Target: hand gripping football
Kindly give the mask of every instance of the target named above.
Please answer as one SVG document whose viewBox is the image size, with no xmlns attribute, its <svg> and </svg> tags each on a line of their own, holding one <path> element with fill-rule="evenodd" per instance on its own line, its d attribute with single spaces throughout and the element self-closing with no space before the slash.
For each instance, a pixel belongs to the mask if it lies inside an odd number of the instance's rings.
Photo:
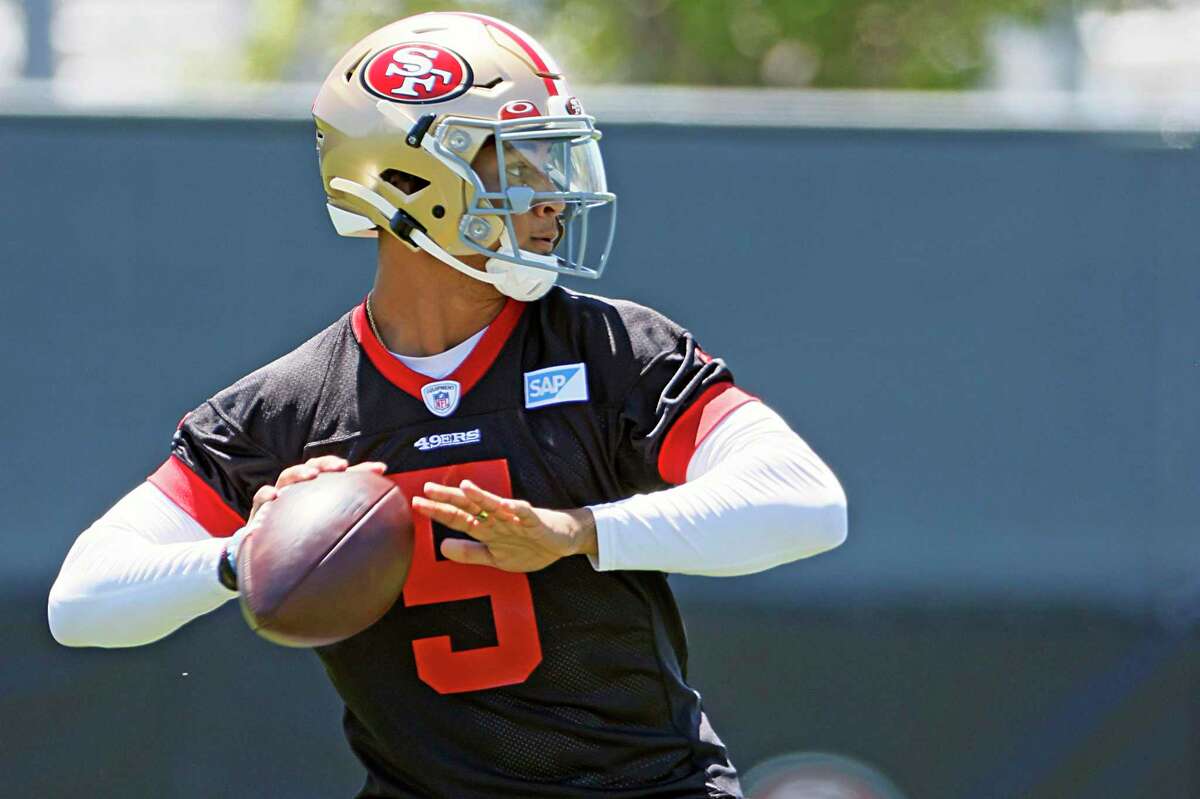
<svg viewBox="0 0 1200 799">
<path fill-rule="evenodd" d="M 237 570 L 241 609 L 248 624 L 260 635 L 274 643 L 295 647 L 313 647 L 331 644 L 357 634 L 379 620 L 399 598 L 410 565 L 413 535 L 409 500 L 390 479 L 368 472 L 327 472 L 314 479 L 290 485 L 259 511 L 259 517 L 238 550 Z"/>
</svg>

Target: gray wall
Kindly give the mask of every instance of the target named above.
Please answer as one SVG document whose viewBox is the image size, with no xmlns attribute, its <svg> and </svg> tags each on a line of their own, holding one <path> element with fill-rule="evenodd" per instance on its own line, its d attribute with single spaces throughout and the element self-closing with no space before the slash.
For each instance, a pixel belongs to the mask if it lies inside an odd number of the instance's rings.
<svg viewBox="0 0 1200 799">
<path fill-rule="evenodd" d="M 674 579 L 692 635 L 693 676 L 739 765 L 795 749 L 837 751 L 878 765 L 914 798 L 1193 796 L 1200 791 L 1195 620 L 1200 554 L 1196 535 L 1200 385 L 1199 152 L 1161 149 L 1148 139 L 1097 135 L 694 129 L 642 126 L 606 130 L 609 174 L 623 201 L 612 269 L 592 290 L 650 303 L 694 329 L 707 350 L 727 357 L 741 383 L 776 406 L 837 470 L 851 499 L 851 540 L 837 552 L 759 576 L 732 580 Z M 119 653 L 56 648 L 44 626 L 44 595 L 74 534 L 162 461 L 177 418 L 215 390 L 299 342 L 363 297 L 373 270 L 373 245 L 335 237 L 324 216 L 309 125 L 303 123 L 0 118 L 0 256 L 6 336 L 0 339 L 5 458 L 1 468 L 5 656 L 0 664 L 0 768 L 15 796 L 349 796 L 359 776 L 339 737 L 337 703 L 314 658 L 256 641 L 229 607 L 152 647 Z"/>
</svg>

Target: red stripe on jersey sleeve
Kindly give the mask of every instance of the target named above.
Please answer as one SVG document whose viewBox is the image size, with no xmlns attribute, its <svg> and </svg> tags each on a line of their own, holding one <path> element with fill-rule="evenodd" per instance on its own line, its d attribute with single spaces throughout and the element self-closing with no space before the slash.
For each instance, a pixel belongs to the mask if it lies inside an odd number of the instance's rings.
<svg viewBox="0 0 1200 799">
<path fill-rule="evenodd" d="M 677 485 L 686 482 L 687 468 L 695 451 L 716 425 L 735 409 L 758 398 L 743 391 L 730 382 L 723 382 L 709 387 L 682 413 L 667 433 L 658 458 L 659 472 L 665 481 Z"/>
<path fill-rule="evenodd" d="M 245 522 L 240 515 L 224 502 L 217 492 L 200 478 L 195 472 L 176 456 L 172 455 L 147 479 L 159 489 L 214 537 L 228 537 L 243 526 Z"/>
</svg>

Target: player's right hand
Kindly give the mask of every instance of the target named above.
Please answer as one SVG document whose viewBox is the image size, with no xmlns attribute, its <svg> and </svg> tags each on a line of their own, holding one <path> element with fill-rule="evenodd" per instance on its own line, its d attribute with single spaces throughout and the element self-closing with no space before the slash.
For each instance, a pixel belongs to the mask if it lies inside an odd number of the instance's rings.
<svg viewBox="0 0 1200 799">
<path fill-rule="evenodd" d="M 285 486 L 314 479 L 323 472 L 364 471 L 384 475 L 387 466 L 382 462 L 366 461 L 352 466 L 345 459 L 335 456 L 329 455 L 311 458 L 304 463 L 291 466 L 283 470 L 279 475 L 274 485 L 264 485 L 254 495 L 249 519 L 253 519 L 263 505 L 276 498 Z"/>
</svg>

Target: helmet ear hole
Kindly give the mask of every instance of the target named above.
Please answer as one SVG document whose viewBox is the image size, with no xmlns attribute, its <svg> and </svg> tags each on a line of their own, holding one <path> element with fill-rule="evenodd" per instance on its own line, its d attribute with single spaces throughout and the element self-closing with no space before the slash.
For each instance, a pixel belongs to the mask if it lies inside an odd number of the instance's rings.
<svg viewBox="0 0 1200 799">
<path fill-rule="evenodd" d="M 380 174 L 380 178 L 400 191 L 407 196 L 413 195 L 430 185 L 429 180 L 410 173 L 395 169 L 388 169 Z"/>
</svg>

